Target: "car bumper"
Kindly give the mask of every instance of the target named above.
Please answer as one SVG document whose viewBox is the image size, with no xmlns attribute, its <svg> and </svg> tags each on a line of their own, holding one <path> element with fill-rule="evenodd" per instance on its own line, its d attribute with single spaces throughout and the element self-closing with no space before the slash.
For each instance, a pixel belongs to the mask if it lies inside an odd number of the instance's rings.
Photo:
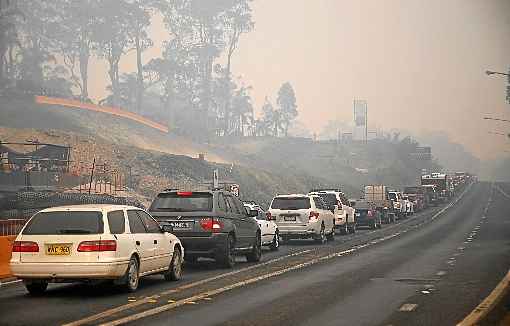
<svg viewBox="0 0 510 326">
<path fill-rule="evenodd" d="M 307 238 L 312 237 L 320 233 L 320 227 L 319 225 L 297 226 L 286 226 L 280 225 L 279 228 L 279 234 L 284 237 L 295 238 Z"/>
<path fill-rule="evenodd" d="M 228 234 L 224 233 L 219 233 L 217 234 L 212 234 L 211 236 L 201 237 L 189 237 L 183 236 L 179 237 L 180 241 L 184 248 L 185 255 L 188 257 L 194 256 L 195 257 L 205 257 L 214 258 L 218 254 L 224 252 Z"/>
<path fill-rule="evenodd" d="M 13 276 L 23 279 L 115 279 L 123 276 L 127 270 L 128 262 L 106 263 L 29 263 L 17 262 L 9 264 Z"/>
</svg>

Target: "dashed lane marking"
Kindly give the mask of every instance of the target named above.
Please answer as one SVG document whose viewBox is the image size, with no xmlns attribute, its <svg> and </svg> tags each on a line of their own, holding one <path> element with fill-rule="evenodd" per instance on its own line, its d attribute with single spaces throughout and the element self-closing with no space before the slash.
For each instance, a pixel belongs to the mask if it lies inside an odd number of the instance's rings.
<svg viewBox="0 0 510 326">
<path fill-rule="evenodd" d="M 404 304 L 399 308 L 399 311 L 404 312 L 411 312 L 415 310 L 418 306 L 418 304 L 408 303 Z"/>
</svg>

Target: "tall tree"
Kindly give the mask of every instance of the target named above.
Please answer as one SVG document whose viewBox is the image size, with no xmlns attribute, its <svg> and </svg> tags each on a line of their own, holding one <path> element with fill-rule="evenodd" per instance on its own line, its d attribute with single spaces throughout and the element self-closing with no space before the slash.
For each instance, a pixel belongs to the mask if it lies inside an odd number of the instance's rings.
<svg viewBox="0 0 510 326">
<path fill-rule="evenodd" d="M 99 9 L 100 4 L 98 0 L 54 0 L 56 5 L 57 20 L 51 24 L 49 34 L 53 39 L 54 45 L 70 74 L 70 80 L 75 87 L 79 89 L 81 98 L 85 100 L 89 98 L 88 87 L 88 70 L 91 53 L 95 44 L 101 30 L 96 29 L 100 15 Z M 76 70 L 79 69 L 79 76 Z"/>
<path fill-rule="evenodd" d="M 298 114 L 295 94 L 294 90 L 292 86 L 289 82 L 285 82 L 281 87 L 278 93 L 277 102 L 280 109 L 279 112 L 282 120 L 283 126 L 284 135 L 288 137 L 288 129 L 292 121 L 296 118 Z"/>
<path fill-rule="evenodd" d="M 129 2 L 125 0 L 120 1 L 116 0 L 104 0 L 100 2 L 99 11 L 100 15 L 97 27 L 97 33 L 98 43 L 97 52 L 99 57 L 107 60 L 109 68 L 108 73 L 111 83 L 112 101 L 111 105 L 115 106 L 119 105 L 120 97 L 120 83 L 119 62 L 123 56 L 133 49 L 132 39 L 129 37 L 130 25 L 130 9 Z"/>
</svg>

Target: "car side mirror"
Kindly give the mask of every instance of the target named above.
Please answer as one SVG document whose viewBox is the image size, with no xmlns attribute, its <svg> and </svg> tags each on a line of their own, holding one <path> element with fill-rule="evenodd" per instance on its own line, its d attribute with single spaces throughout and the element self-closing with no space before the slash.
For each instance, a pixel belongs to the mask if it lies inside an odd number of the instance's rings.
<svg viewBox="0 0 510 326">
<path fill-rule="evenodd" d="M 259 213 L 257 210 L 249 210 L 248 215 L 250 217 L 257 217 Z"/>
<path fill-rule="evenodd" d="M 172 233 L 173 231 L 173 226 L 169 224 L 164 224 L 161 226 L 161 230 L 164 232 Z"/>
</svg>

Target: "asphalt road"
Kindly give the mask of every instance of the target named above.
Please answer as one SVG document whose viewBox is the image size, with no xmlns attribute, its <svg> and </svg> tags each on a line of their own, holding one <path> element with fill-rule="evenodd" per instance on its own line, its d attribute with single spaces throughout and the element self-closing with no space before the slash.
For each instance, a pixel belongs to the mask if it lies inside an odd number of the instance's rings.
<svg viewBox="0 0 510 326">
<path fill-rule="evenodd" d="M 278 252 L 264 252 L 263 261 L 258 264 L 249 264 L 240 259 L 233 271 L 217 268 L 213 262 L 204 261 L 194 266 L 187 266 L 184 279 L 176 283 L 165 283 L 160 276 L 152 276 L 143 280 L 139 290 L 134 297 L 107 285 L 51 285 L 44 297 L 29 297 L 19 282 L 0 288 L 0 325 L 47 325 L 71 323 L 75 325 L 108 323 L 112 325 L 123 323 L 150 325 L 391 325 L 453 325 L 466 315 L 486 296 L 505 274 L 510 265 L 510 220 L 505 216 L 510 207 L 510 185 L 500 185 L 493 188 L 487 183 L 474 184 L 457 202 L 421 213 L 392 225 L 386 225 L 380 230 L 362 230 L 353 235 L 336 237 L 336 241 L 320 246 L 305 240 L 283 246 Z"/>
</svg>

